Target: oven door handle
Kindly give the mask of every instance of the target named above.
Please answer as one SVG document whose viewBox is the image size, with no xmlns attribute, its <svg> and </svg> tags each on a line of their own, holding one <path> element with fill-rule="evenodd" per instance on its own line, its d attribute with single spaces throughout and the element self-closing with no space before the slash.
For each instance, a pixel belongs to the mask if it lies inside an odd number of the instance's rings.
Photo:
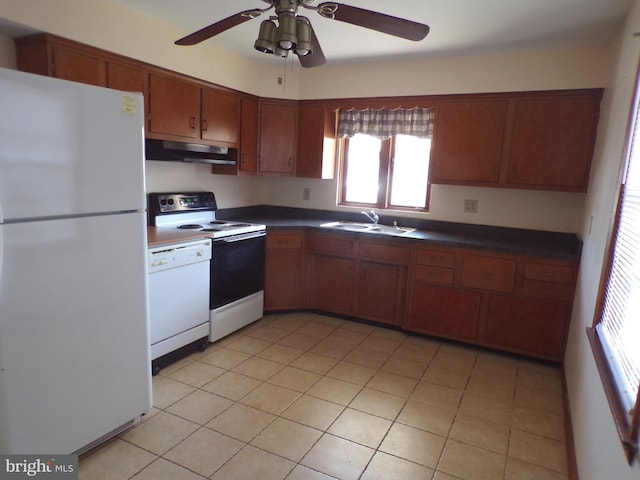
<svg viewBox="0 0 640 480">
<path fill-rule="evenodd" d="M 214 239 L 214 243 L 229 243 L 256 238 L 267 236 L 265 231 L 261 231 L 259 232 L 251 232 L 243 234 L 233 235 L 232 236 Z"/>
</svg>

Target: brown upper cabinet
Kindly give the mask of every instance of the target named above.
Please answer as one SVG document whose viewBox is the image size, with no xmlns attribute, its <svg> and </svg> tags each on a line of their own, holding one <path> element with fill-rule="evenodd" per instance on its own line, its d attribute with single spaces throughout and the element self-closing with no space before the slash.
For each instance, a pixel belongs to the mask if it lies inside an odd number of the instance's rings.
<svg viewBox="0 0 640 480">
<path fill-rule="evenodd" d="M 84 49 L 71 42 L 61 38 L 48 35 L 39 35 L 21 38 L 16 40 L 17 65 L 19 70 L 82 83 L 107 87 L 107 59 L 96 54 L 88 49 Z"/>
<path fill-rule="evenodd" d="M 236 147 L 240 141 L 241 111 L 241 98 L 237 95 L 208 88 L 201 89 L 201 121 L 202 127 L 201 138 L 223 146 Z"/>
<path fill-rule="evenodd" d="M 602 90 L 598 89 L 587 90 L 559 91 L 486 95 L 469 95 L 439 100 L 431 161 L 431 183 L 548 190 L 586 191 L 595 138 Z"/>
<path fill-rule="evenodd" d="M 239 147 L 240 161 L 238 167 L 238 174 L 256 174 L 258 161 L 258 100 L 255 96 L 250 98 L 243 98 L 241 104 L 240 149 Z"/>
<path fill-rule="evenodd" d="M 200 88 L 195 84 L 184 80 L 180 78 L 151 73 L 149 77 L 149 96 L 150 96 L 146 136 L 150 138 L 171 138 L 180 137 L 192 140 L 200 139 Z"/>
<path fill-rule="evenodd" d="M 557 96 L 542 96 L 538 98 L 521 98 L 513 101 L 513 120 L 509 146 L 507 184 L 534 188 L 552 186 L 562 189 L 584 191 L 587 186 L 596 131 L 600 99 L 600 94 L 561 94 Z"/>
<path fill-rule="evenodd" d="M 293 101 L 268 99 L 270 100 L 260 101 L 259 108 L 259 153 L 258 157 L 259 173 L 271 175 L 295 175 L 296 142 L 297 134 L 297 103 Z"/>
<path fill-rule="evenodd" d="M 147 72 L 141 67 L 114 62 L 107 62 L 107 87 L 119 90 L 137 92 L 146 92 Z"/>
<path fill-rule="evenodd" d="M 237 147 L 240 135 L 241 96 L 204 87 L 193 81 L 177 76 L 154 73 L 149 74 L 149 102 L 147 138 L 194 140 L 229 147 Z"/>
<path fill-rule="evenodd" d="M 507 109 L 507 101 L 503 99 L 492 100 L 488 99 L 470 100 L 443 101 L 438 105 L 436 127 L 432 149 L 431 164 L 432 183 L 466 182 L 483 183 L 498 183 L 500 176 Z"/>
<path fill-rule="evenodd" d="M 297 160 L 296 165 L 296 177 L 302 177 L 328 179 L 334 178 L 336 161 L 336 111 L 331 111 L 324 105 L 308 104 L 301 102 L 298 108 Z"/>
<path fill-rule="evenodd" d="M 144 93 L 147 116 L 146 136 L 150 138 L 205 143 L 239 149 L 238 166 L 213 167 L 213 173 L 295 176 L 313 178 L 334 178 L 336 162 L 336 108 L 396 107 L 411 105 L 436 105 L 437 115 L 431 156 L 430 177 L 432 183 L 476 186 L 583 192 L 587 189 L 602 90 L 598 89 L 431 96 L 292 101 L 275 99 L 261 99 L 119 55 L 49 34 L 40 34 L 16 39 L 17 61 L 19 70 L 95 85 Z"/>
</svg>

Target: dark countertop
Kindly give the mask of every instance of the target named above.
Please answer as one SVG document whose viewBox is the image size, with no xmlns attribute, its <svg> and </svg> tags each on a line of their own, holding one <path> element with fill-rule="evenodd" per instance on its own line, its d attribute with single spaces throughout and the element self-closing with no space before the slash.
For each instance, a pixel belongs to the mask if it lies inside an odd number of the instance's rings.
<svg viewBox="0 0 640 480">
<path fill-rule="evenodd" d="M 436 246 L 476 249 L 516 255 L 522 255 L 555 259 L 579 263 L 582 243 L 576 234 L 551 232 L 435 221 L 389 216 L 383 213 L 380 219 L 382 225 L 392 225 L 396 220 L 400 226 L 416 228 L 415 231 L 400 236 L 350 231 L 320 227 L 321 224 L 336 221 L 367 222 L 366 218 L 361 214 L 332 211 L 266 206 L 256 206 L 219 210 L 216 218 L 255 223 L 266 224 L 267 229 L 318 229 L 329 232 L 378 238 L 392 238 L 401 241 L 421 241 Z"/>
</svg>

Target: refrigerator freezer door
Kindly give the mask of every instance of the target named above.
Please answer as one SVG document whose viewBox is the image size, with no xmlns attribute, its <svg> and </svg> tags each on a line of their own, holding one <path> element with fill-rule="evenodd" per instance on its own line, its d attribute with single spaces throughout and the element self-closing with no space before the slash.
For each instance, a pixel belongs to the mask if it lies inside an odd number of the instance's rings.
<svg viewBox="0 0 640 480">
<path fill-rule="evenodd" d="M 61 216 L 141 209 L 145 208 L 144 183 L 143 117 L 143 95 L 123 92 L 0 68 L 0 203 L 5 223 L 9 220 Z"/>
<path fill-rule="evenodd" d="M 2 260 L 0 275 L 0 452 L 22 454 L 73 453 L 150 409 L 151 403 L 150 361 L 147 302 L 146 232 L 144 212 L 126 214 L 0 225 Z"/>
</svg>

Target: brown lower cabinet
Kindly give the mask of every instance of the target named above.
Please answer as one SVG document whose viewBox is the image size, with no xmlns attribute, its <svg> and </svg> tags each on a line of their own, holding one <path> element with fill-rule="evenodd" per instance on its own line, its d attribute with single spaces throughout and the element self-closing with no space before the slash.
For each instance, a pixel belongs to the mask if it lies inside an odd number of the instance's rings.
<svg viewBox="0 0 640 480">
<path fill-rule="evenodd" d="M 418 246 L 414 267 L 414 279 L 412 284 L 409 311 L 405 328 L 409 330 L 468 342 L 554 361 L 562 361 L 571 310 L 577 266 L 569 262 L 459 249 L 432 249 Z"/>
<path fill-rule="evenodd" d="M 278 231 L 267 234 L 266 249 L 265 270 L 266 274 L 265 283 L 265 310 L 275 310 L 298 309 L 306 307 L 306 258 L 304 250 L 304 233 L 300 231 Z"/>
<path fill-rule="evenodd" d="M 320 231 L 275 230 L 267 233 L 267 276 L 265 292 L 265 310 L 275 310 L 309 308 L 324 312 L 350 316 L 393 326 L 409 331 L 446 338 L 558 362 L 563 358 L 572 304 L 578 264 L 572 262 L 458 248 L 432 247 L 420 241 Z"/>
<path fill-rule="evenodd" d="M 310 233 L 309 238 L 311 303 L 312 307 L 323 311 L 347 315 L 396 326 L 402 326 L 405 308 L 406 287 L 410 248 L 393 245 L 383 240 L 376 242 L 361 239 L 350 235 Z"/>
<path fill-rule="evenodd" d="M 485 338 L 488 343 L 511 348 L 545 358 L 561 360 L 563 354 L 569 308 L 567 304 L 559 303 L 552 303 L 493 294 L 489 297 Z"/>
<path fill-rule="evenodd" d="M 481 299 L 481 292 L 466 290 L 421 282 L 414 282 L 411 301 L 411 311 L 408 324 L 409 328 L 414 331 L 434 334 L 450 338 L 473 340 L 478 339 L 478 329 Z"/>
<path fill-rule="evenodd" d="M 313 282 L 312 303 L 313 307 L 324 311 L 349 315 L 353 315 L 353 303 L 355 260 L 348 258 L 344 258 L 325 255 L 318 255 L 312 258 L 312 275 L 314 275 Z"/>
</svg>

